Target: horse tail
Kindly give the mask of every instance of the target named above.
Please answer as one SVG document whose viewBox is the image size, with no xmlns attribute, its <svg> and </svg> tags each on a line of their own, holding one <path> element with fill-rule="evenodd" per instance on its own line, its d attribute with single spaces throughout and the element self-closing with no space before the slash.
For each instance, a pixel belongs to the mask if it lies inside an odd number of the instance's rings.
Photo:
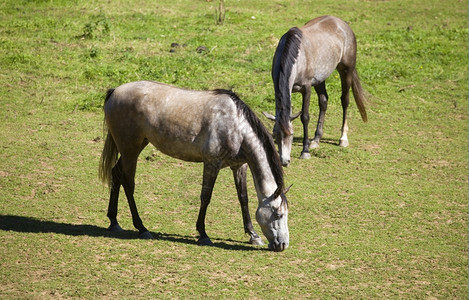
<svg viewBox="0 0 469 300">
<path fill-rule="evenodd" d="M 367 100 L 365 96 L 365 92 L 361 85 L 356 69 L 354 69 L 352 75 L 352 90 L 356 104 L 358 108 L 363 121 L 367 123 L 367 115 L 365 107 Z"/>
<path fill-rule="evenodd" d="M 112 181 L 111 183 L 112 177 L 112 169 L 116 163 L 118 158 L 118 151 L 117 146 L 109 130 L 106 125 L 106 122 L 104 122 L 104 127 L 107 132 L 107 135 L 103 149 L 100 159 L 99 168 L 99 177 L 101 181 L 111 187 Z M 105 99 L 105 103 L 108 101 L 114 90 L 115 89 L 111 89 L 107 91 L 107 94 Z"/>
</svg>

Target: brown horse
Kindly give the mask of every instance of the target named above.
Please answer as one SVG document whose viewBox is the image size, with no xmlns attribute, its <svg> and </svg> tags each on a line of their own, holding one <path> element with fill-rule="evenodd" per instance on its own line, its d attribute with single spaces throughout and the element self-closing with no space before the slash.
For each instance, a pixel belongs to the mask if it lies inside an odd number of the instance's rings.
<svg viewBox="0 0 469 300">
<path fill-rule="evenodd" d="M 336 68 L 340 76 L 342 88 L 341 100 L 343 111 L 342 136 L 341 134 L 339 145 L 346 148 L 349 144 L 347 134 L 348 130 L 347 121 L 347 110 L 349 103 L 349 91 L 351 86 L 355 100 L 363 121 L 367 121 L 365 106 L 366 99 L 355 68 L 356 62 L 356 51 L 357 47 L 355 35 L 347 23 L 337 17 L 329 16 L 321 16 L 310 21 L 300 28 L 295 27 L 290 29 L 280 40 L 273 59 L 272 74 L 275 89 L 276 109 L 276 116 L 264 112 L 265 117 L 275 121 L 273 134 L 278 146 L 283 166 L 289 165 L 293 138 L 293 131 L 292 120 L 300 114 L 292 117 L 291 92 L 300 92 L 303 98 L 302 109 L 300 113 L 304 131 L 303 148 L 300 158 L 310 158 L 309 148 L 319 148 L 319 142 L 323 134 L 323 126 L 328 98 L 325 81 Z M 308 134 L 309 110 L 311 91 L 313 85 L 318 97 L 320 111 L 315 135 L 310 145 Z"/>
<path fill-rule="evenodd" d="M 110 198 L 108 212 L 110 223 L 109 230 L 114 231 L 122 230 L 117 221 L 117 212 L 119 189 L 123 186 L 131 210 L 134 227 L 138 229 L 141 238 L 152 238 L 140 219 L 134 199 L 135 184 L 134 180 L 138 156 L 149 142 L 162 152 L 168 155 L 182 160 L 204 163 L 200 208 L 196 228 L 200 235 L 197 243 L 204 246 L 212 244 L 205 230 L 205 217 L 219 169 L 226 167 L 231 167 L 233 174 L 243 217 L 245 232 L 250 235 L 250 243 L 262 245 L 262 241 L 253 228 L 249 214 L 246 182 L 247 166 L 251 170 L 258 198 L 258 205 L 256 219 L 269 242 L 269 248 L 275 251 L 282 251 L 289 246 L 288 215 L 287 199 L 285 195 L 282 166 L 272 138 L 255 114 L 234 93 L 225 90 L 205 91 L 192 91 L 150 81 L 139 81 L 125 84 L 108 91 L 104 106 L 105 120 L 108 131 L 100 163 L 100 178 L 110 186 Z M 122 154 L 118 160 L 118 153 Z"/>
</svg>

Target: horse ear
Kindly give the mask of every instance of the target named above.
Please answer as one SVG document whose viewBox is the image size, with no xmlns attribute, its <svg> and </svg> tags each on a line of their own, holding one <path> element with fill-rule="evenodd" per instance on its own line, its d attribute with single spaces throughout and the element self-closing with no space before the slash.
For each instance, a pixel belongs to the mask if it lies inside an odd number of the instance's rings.
<svg viewBox="0 0 469 300">
<path fill-rule="evenodd" d="M 275 199 L 277 198 L 281 195 L 282 191 L 282 187 L 279 186 L 276 190 L 273 195 L 273 198 L 271 199 Z"/>
<path fill-rule="evenodd" d="M 293 185 L 292 183 L 284 192 L 284 194 L 287 194 Z"/>
<path fill-rule="evenodd" d="M 296 114 L 290 116 L 290 120 L 292 121 L 299 117 L 302 113 L 302 111 L 301 111 Z"/>
<path fill-rule="evenodd" d="M 263 112 L 264 116 L 266 117 L 270 120 L 275 121 L 276 119 L 276 117 L 271 114 L 267 112 Z"/>
</svg>

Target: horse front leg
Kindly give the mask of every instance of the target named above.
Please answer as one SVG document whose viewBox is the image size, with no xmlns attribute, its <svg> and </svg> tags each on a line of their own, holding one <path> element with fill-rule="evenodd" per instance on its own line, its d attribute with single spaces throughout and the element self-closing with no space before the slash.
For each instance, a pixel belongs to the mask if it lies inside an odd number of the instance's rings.
<svg viewBox="0 0 469 300">
<path fill-rule="evenodd" d="M 207 208 L 210 203 L 214 185 L 220 169 L 217 165 L 208 162 L 204 162 L 203 176 L 203 180 L 201 193 L 200 197 L 201 203 L 199 211 L 198 220 L 197 218 L 196 228 L 199 233 L 199 238 L 197 242 L 198 245 L 213 245 L 205 230 L 205 220 Z"/>
<path fill-rule="evenodd" d="M 309 152 L 310 143 L 309 138 L 308 131 L 309 119 L 310 121 L 309 111 L 311 91 L 311 87 L 309 86 L 305 86 L 302 91 L 302 110 L 301 119 L 303 127 L 303 149 L 300 156 L 300 159 L 309 159 L 311 156 Z"/>
<path fill-rule="evenodd" d="M 236 168 L 232 168 L 236 188 L 241 208 L 245 233 L 250 235 L 249 243 L 255 245 L 264 245 L 264 244 L 261 238 L 254 230 L 250 216 L 248 205 L 248 198 L 246 180 L 247 170 L 248 164 L 244 164 L 240 167 Z"/>
<path fill-rule="evenodd" d="M 316 92 L 318 96 L 318 102 L 320 111 L 319 114 L 317 126 L 314 139 L 312 141 L 310 145 L 310 148 L 319 148 L 319 144 L 321 137 L 322 139 L 323 132 L 323 128 L 326 110 L 327 110 L 328 95 L 327 94 L 325 82 L 323 82 L 318 85 L 314 87 Z"/>
</svg>

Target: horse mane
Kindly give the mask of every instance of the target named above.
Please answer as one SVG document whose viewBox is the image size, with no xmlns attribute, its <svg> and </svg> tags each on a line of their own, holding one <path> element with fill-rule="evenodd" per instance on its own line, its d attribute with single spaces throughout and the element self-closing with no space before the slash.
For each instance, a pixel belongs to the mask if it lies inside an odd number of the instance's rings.
<svg viewBox="0 0 469 300">
<path fill-rule="evenodd" d="M 250 125 L 256 135 L 264 146 L 264 150 L 266 151 L 266 156 L 277 185 L 283 192 L 284 187 L 283 171 L 279 155 L 275 147 L 274 141 L 269 133 L 260 120 L 255 114 L 233 91 L 221 89 L 217 89 L 212 91 L 218 95 L 223 94 L 228 95 L 232 99 L 236 106 L 238 111 L 244 116 Z"/>
<path fill-rule="evenodd" d="M 284 39 L 285 43 L 279 57 L 280 61 L 278 72 L 279 72 L 275 78 L 277 78 L 277 82 L 274 81 L 275 89 L 278 94 L 276 97 L 277 105 L 279 108 L 279 116 L 278 114 L 280 128 L 284 131 L 288 131 L 288 125 L 290 121 L 291 101 L 291 92 L 289 86 L 289 81 L 293 66 L 297 60 L 302 38 L 302 32 L 298 27 L 293 27 L 280 39 Z"/>
</svg>

